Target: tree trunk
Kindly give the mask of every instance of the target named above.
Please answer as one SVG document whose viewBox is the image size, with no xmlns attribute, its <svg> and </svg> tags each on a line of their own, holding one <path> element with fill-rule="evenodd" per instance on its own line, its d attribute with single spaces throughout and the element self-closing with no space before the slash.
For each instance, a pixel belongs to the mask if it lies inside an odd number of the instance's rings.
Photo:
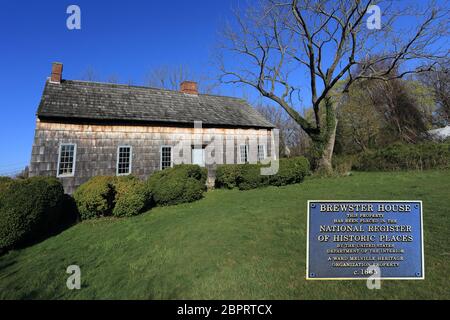
<svg viewBox="0 0 450 320">
<path fill-rule="evenodd" d="M 335 109 L 335 104 L 331 97 L 325 97 L 324 101 L 325 105 L 326 114 L 325 119 L 325 126 L 322 131 L 317 142 L 318 147 L 317 150 L 319 151 L 317 160 L 316 165 L 316 172 L 323 175 L 330 175 L 333 173 L 332 160 L 335 142 L 337 126 L 337 119 Z M 338 103 L 343 104 L 344 99 L 342 96 Z"/>
<path fill-rule="evenodd" d="M 321 156 L 318 160 L 318 164 L 317 169 L 318 172 L 326 175 L 330 175 L 333 171 L 332 164 L 332 159 L 335 142 L 336 134 L 337 123 L 337 119 L 335 119 L 335 123 L 330 132 L 329 133 L 327 141 L 324 141 L 324 144 Z"/>
</svg>

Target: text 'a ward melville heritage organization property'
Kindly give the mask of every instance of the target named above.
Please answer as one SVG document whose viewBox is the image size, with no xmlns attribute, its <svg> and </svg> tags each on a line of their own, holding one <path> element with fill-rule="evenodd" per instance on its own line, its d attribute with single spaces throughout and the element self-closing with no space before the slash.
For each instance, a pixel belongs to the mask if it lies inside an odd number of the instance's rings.
<svg viewBox="0 0 450 320">
<path fill-rule="evenodd" d="M 365 279 L 370 276 L 376 276 L 383 279 L 424 279 L 423 231 L 422 218 L 422 201 L 308 201 L 308 210 L 307 280 Z"/>
</svg>

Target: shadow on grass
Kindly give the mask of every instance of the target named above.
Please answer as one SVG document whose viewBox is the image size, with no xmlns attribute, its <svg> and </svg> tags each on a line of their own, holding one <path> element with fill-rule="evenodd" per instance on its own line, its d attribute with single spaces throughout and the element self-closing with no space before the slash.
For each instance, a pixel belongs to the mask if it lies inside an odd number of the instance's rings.
<svg viewBox="0 0 450 320">
<path fill-rule="evenodd" d="M 79 213 L 75 202 L 73 198 L 69 195 L 65 193 L 63 200 L 61 204 L 61 213 L 58 219 L 46 227 L 46 231 L 40 235 L 30 239 L 26 239 L 19 244 L 17 244 L 14 248 L 4 249 L 2 252 L 0 248 L 0 257 L 12 250 L 22 249 L 36 244 L 41 242 L 49 238 L 57 235 L 66 230 L 80 221 Z M 1 271 L 2 266 L 0 266 Z"/>
<path fill-rule="evenodd" d="M 0 263 L 0 273 L 10 267 L 17 263 L 17 261 L 15 260 L 10 261 L 5 263 Z"/>
</svg>

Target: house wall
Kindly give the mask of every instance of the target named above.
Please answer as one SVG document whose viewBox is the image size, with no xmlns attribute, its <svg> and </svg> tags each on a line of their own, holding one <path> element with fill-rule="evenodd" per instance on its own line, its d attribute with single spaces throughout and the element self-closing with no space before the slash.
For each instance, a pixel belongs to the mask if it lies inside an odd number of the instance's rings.
<svg viewBox="0 0 450 320">
<path fill-rule="evenodd" d="M 73 177 L 60 177 L 66 193 L 73 193 L 76 187 L 85 182 L 92 176 L 101 175 L 116 175 L 117 149 L 119 145 L 127 145 L 132 146 L 132 174 L 144 180 L 154 172 L 160 169 L 160 149 L 162 145 L 170 145 L 175 147 L 174 152 L 180 155 L 179 160 L 185 163 L 191 163 L 191 144 L 202 139 L 202 144 L 207 144 L 207 165 L 211 179 L 213 179 L 215 165 L 208 162 L 225 163 L 239 163 L 239 145 L 246 143 L 250 145 L 249 152 L 249 162 L 256 162 L 257 144 L 265 144 L 267 155 L 271 156 L 271 131 L 265 129 L 195 128 L 186 128 L 136 125 L 131 126 L 123 125 L 97 125 L 56 123 L 37 120 L 30 166 L 30 176 L 57 176 L 57 170 L 59 147 L 61 143 L 73 143 L 77 144 L 76 153 L 75 173 Z"/>
</svg>

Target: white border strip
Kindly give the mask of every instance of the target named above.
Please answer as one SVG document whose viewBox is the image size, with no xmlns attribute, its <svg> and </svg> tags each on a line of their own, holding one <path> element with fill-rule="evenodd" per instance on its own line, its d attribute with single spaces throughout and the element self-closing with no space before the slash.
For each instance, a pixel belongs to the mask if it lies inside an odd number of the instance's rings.
<svg viewBox="0 0 450 320">
<path fill-rule="evenodd" d="M 368 202 L 366 203 L 375 202 L 416 202 L 420 203 L 420 210 L 421 232 L 421 239 L 422 273 L 421 277 L 379 277 L 380 280 L 425 280 L 425 266 L 424 251 L 423 218 L 423 204 L 422 200 L 307 200 L 307 234 L 306 257 L 306 280 L 366 280 L 370 277 L 348 278 L 309 278 L 309 229 L 310 207 L 310 202 L 322 202 L 326 203 L 343 202 Z"/>
</svg>

